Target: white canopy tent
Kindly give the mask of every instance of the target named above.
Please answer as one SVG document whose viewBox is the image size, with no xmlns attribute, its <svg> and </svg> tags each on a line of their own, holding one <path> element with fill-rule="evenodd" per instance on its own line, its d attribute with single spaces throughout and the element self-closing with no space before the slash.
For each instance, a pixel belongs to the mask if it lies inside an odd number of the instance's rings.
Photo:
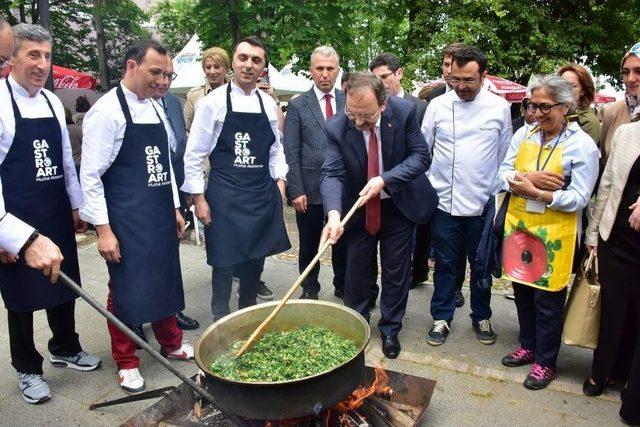
<svg viewBox="0 0 640 427">
<path fill-rule="evenodd" d="M 176 79 L 172 82 L 171 91 L 176 94 L 183 97 L 192 88 L 204 84 L 205 80 L 205 75 L 202 69 L 201 61 L 203 46 L 197 35 L 194 35 L 173 60 L 174 70 L 177 75 Z M 269 79 L 278 96 L 286 98 L 296 94 L 304 92 L 310 89 L 312 85 L 312 80 L 300 75 L 292 74 L 290 67 L 285 67 L 281 73 L 269 63 Z"/>
</svg>

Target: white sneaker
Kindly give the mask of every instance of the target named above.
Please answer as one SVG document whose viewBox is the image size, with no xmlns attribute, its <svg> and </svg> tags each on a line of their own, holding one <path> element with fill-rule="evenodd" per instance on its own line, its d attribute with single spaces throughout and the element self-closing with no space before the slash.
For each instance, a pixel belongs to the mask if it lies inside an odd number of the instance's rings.
<svg viewBox="0 0 640 427">
<path fill-rule="evenodd" d="M 162 352 L 162 355 L 167 358 L 175 359 L 180 360 L 192 360 L 194 357 L 194 347 L 185 340 L 184 339 L 180 348 L 172 352 L 168 353 Z"/>
<path fill-rule="evenodd" d="M 140 393 L 145 390 L 145 385 L 144 380 L 140 374 L 138 368 L 134 368 L 132 369 L 122 369 L 118 371 L 118 380 L 121 388 L 128 394 L 136 394 Z"/>
<path fill-rule="evenodd" d="M 50 390 L 42 375 L 38 374 L 28 374 L 17 372 L 17 383 L 20 390 L 25 401 L 32 404 L 36 404 L 44 402 L 51 398 Z"/>
</svg>

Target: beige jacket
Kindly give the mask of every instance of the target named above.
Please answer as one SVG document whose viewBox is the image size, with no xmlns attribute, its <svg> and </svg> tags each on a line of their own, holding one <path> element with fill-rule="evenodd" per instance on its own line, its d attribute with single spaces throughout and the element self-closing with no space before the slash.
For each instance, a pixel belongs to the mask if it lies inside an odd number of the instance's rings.
<svg viewBox="0 0 640 427">
<path fill-rule="evenodd" d="M 604 108 L 603 117 L 600 133 L 601 160 L 603 165 L 607 161 L 608 157 L 611 152 L 612 146 L 612 142 L 616 129 L 623 124 L 629 123 L 630 119 L 630 115 L 629 108 L 625 99 L 617 101 Z"/>
<path fill-rule="evenodd" d="M 585 244 L 592 246 L 598 246 L 598 233 L 605 242 L 609 237 L 619 208 L 626 210 L 627 206 L 619 206 L 627 181 L 631 169 L 640 154 L 640 122 L 620 125 L 613 138 L 611 152 L 602 176 L 594 207 L 590 215 L 589 222 L 585 237 Z"/>
<path fill-rule="evenodd" d="M 189 131 L 194 117 L 195 111 L 195 106 L 197 102 L 213 90 L 208 82 L 203 85 L 195 87 L 189 90 L 186 95 L 186 99 L 184 105 L 183 110 L 185 121 L 187 131 Z"/>
</svg>

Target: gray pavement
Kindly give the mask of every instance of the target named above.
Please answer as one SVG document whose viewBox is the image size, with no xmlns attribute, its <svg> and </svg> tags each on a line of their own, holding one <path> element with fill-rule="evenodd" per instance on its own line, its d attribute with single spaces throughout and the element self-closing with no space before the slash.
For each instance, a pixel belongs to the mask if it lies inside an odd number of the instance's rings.
<svg viewBox="0 0 640 427">
<path fill-rule="evenodd" d="M 484 346 L 476 341 L 470 324 L 468 303 L 456 313 L 449 339 L 439 348 L 430 347 L 424 339 L 431 324 L 428 308 L 433 286 L 428 284 L 411 292 L 408 308 L 400 338 L 404 349 L 397 360 L 388 360 L 382 357 L 376 324 L 379 317 L 377 308 L 372 316 L 372 339 L 367 351 L 367 364 L 381 363 L 386 368 L 438 380 L 424 425 L 450 426 L 531 425 L 577 426 L 619 425 L 619 390 L 609 391 L 600 398 L 586 398 L 581 393 L 581 383 L 588 373 L 591 361 L 591 351 L 563 346 L 558 363 L 559 377 L 547 390 L 533 392 L 525 389 L 521 384 L 527 372 L 526 368 L 507 369 L 500 364 L 501 357 L 517 347 L 517 319 L 513 302 L 504 298 L 502 290 L 495 292 L 492 301 L 494 327 L 499 339 L 494 346 Z M 93 402 L 125 397 L 116 381 L 116 368 L 111 357 L 106 321 L 84 301 L 78 300 L 76 311 L 77 327 L 84 349 L 103 358 L 103 365 L 98 371 L 83 373 L 49 366 L 46 344 L 50 336 L 44 311 L 34 315 L 35 340 L 45 359 L 44 372 L 53 394 L 51 401 L 38 406 L 30 405 L 23 401 L 16 386 L 15 372 L 10 363 L 6 322 L 0 322 L 0 378 L 0 426 L 46 425 L 67 426 L 118 425 L 156 401 L 137 402 L 91 411 L 87 407 Z M 189 244 L 182 244 L 181 251 L 187 314 L 199 320 L 202 326 L 200 330 L 185 332 L 192 343 L 212 321 L 210 309 L 210 268 L 206 265 L 204 248 Z M 80 246 L 80 263 L 84 288 L 102 303 L 106 302 L 107 269 L 89 237 Z M 278 298 L 283 295 L 297 278 L 297 267 L 292 252 L 267 259 L 263 277 Z M 148 390 L 177 384 L 179 380 L 149 356 L 140 350 L 141 368 Z M 321 269 L 321 299 L 339 302 L 333 295 L 331 268 L 324 265 Z M 196 364 L 188 362 L 175 362 L 182 372 L 192 376 L 197 370 Z M 148 324 L 145 329 L 152 345 L 159 349 Z M 232 300 L 232 310 L 237 303 L 235 296 Z M 469 297 L 467 287 L 462 292 Z"/>
</svg>

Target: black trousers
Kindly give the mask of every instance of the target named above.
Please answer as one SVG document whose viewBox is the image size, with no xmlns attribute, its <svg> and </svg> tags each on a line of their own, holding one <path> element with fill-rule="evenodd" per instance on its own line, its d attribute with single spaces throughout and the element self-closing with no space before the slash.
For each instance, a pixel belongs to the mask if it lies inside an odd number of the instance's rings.
<svg viewBox="0 0 640 427">
<path fill-rule="evenodd" d="M 257 285 L 264 267 L 265 258 L 261 258 L 230 266 L 214 268 L 212 274 L 212 295 L 211 308 L 214 319 L 216 321 L 230 313 L 229 302 L 231 297 L 233 276 L 237 274 L 239 278 L 239 285 L 238 292 L 239 296 L 238 305 L 239 309 L 245 308 L 256 304 L 257 290 Z"/>
<path fill-rule="evenodd" d="M 561 344 L 561 340 L 564 318 L 564 308 L 567 292 L 566 288 L 560 291 L 552 292 L 513 282 L 513 287 L 520 328 L 520 341 L 523 348 L 533 351 L 535 355 L 535 363 L 555 370 L 557 358 Z"/>
<path fill-rule="evenodd" d="M 620 414 L 626 420 L 640 424 L 640 363 L 640 286 L 638 282 L 640 275 L 640 262 L 633 263 L 617 256 L 615 245 L 614 237 L 607 242 L 599 241 L 598 252 L 599 260 L 599 278 L 601 286 L 601 318 L 598 345 L 594 352 L 592 368 L 592 378 L 601 385 L 611 378 L 626 385 L 621 395 L 622 403 Z"/>
<path fill-rule="evenodd" d="M 317 253 L 322 232 L 324 225 L 324 215 L 323 206 L 318 204 L 308 204 L 306 212 L 302 214 L 296 212 L 296 221 L 299 232 L 299 272 L 302 273 Z M 332 246 L 332 262 L 334 274 L 333 282 L 335 289 L 344 291 L 344 286 L 346 267 L 346 244 L 340 239 L 336 244 Z M 320 265 L 317 264 L 302 284 L 303 290 L 312 294 L 319 293 L 321 286 L 318 280 Z"/>
<path fill-rule="evenodd" d="M 397 334 L 401 328 L 406 308 L 409 289 L 410 261 L 412 245 L 411 238 L 415 224 L 401 214 L 391 199 L 384 199 L 381 204 L 381 229 L 374 237 L 365 228 L 365 215 L 360 215 L 346 231 L 345 237 L 347 245 L 347 261 L 344 303 L 349 307 L 357 311 L 369 320 L 369 301 L 371 294 L 371 278 L 379 241 L 382 273 L 381 284 L 381 299 L 380 303 L 381 317 L 378 326 L 381 333 L 388 336 Z"/>
<path fill-rule="evenodd" d="M 432 247 L 431 222 L 416 225 L 415 238 L 415 243 L 412 260 L 412 278 L 424 278 L 428 277 L 429 269 L 428 262 Z M 460 292 L 466 276 L 467 255 L 465 248 L 462 248 L 461 253 L 457 266 L 457 270 L 455 282 L 456 288 Z"/>
<path fill-rule="evenodd" d="M 8 326 L 10 342 L 10 350 L 13 367 L 19 372 L 33 374 L 43 374 L 42 368 L 43 356 L 37 351 L 33 338 L 33 312 L 20 312 L 8 310 Z M 75 299 L 66 303 L 47 309 L 46 313 L 49 326 L 53 334 L 48 343 L 48 350 L 50 354 L 58 356 L 72 356 L 82 351 L 78 335 L 75 331 L 75 319 L 74 315 Z"/>
</svg>

